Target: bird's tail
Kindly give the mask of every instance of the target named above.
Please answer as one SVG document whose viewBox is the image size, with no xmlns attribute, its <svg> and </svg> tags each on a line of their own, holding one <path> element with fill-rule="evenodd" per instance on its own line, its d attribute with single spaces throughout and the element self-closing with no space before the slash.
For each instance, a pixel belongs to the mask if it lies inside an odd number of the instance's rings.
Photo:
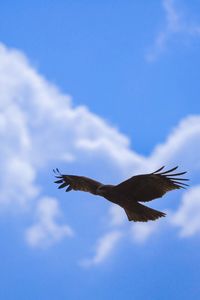
<svg viewBox="0 0 200 300">
<path fill-rule="evenodd" d="M 139 203 L 138 203 L 132 208 L 124 208 L 129 221 L 147 222 L 147 221 L 151 220 L 155 220 L 161 217 L 165 217 L 166 214 L 162 212 L 158 211 L 143 205 Z"/>
</svg>

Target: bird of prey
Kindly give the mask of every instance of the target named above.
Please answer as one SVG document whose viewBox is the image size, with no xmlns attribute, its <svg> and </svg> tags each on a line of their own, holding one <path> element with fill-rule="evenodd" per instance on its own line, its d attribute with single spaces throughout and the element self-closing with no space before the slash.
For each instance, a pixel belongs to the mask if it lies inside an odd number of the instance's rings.
<svg viewBox="0 0 200 300">
<path fill-rule="evenodd" d="M 65 175 L 60 173 L 58 169 L 53 170 L 58 179 L 54 182 L 61 185 L 57 188 L 66 188 L 66 193 L 72 190 L 88 192 L 97 195 L 101 196 L 114 203 L 120 206 L 124 209 L 129 221 L 137 221 L 146 222 L 150 220 L 155 220 L 166 215 L 166 214 L 148 207 L 139 202 L 147 202 L 157 198 L 159 198 L 169 191 L 176 189 L 184 188 L 189 185 L 182 182 L 190 179 L 180 178 L 176 177 L 186 173 L 187 172 L 173 173 L 178 167 L 178 166 L 163 172 L 164 166 L 152 173 L 133 176 L 117 185 L 105 185 L 88 177 L 72 175 Z"/>
</svg>

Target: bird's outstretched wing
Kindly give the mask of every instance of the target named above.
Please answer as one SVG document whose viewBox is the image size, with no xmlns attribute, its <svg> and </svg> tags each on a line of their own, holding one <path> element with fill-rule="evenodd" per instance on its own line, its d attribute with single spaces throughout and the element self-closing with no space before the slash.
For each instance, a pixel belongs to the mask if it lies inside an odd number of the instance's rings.
<svg viewBox="0 0 200 300">
<path fill-rule="evenodd" d="M 66 192 L 73 190 L 78 191 L 83 191 L 91 193 L 97 195 L 97 190 L 100 186 L 104 185 L 103 184 L 87 177 L 82 176 L 68 175 L 61 174 L 58 169 L 54 170 L 53 170 L 56 175 L 56 179 L 57 178 L 59 179 L 55 181 L 55 183 L 60 184 L 58 188 L 66 188 Z"/>
<path fill-rule="evenodd" d="M 119 184 L 114 187 L 115 191 L 119 193 L 122 193 L 130 199 L 131 197 L 133 201 L 147 202 L 152 200 L 156 198 L 162 197 L 166 192 L 176 189 L 184 188 L 188 185 L 182 182 L 189 180 L 184 178 L 178 178 L 176 177 L 187 173 L 185 172 L 177 173 L 173 173 L 178 167 L 178 166 L 165 172 L 161 172 L 164 167 L 161 168 L 152 173 L 148 174 L 134 176 L 123 182 Z"/>
</svg>

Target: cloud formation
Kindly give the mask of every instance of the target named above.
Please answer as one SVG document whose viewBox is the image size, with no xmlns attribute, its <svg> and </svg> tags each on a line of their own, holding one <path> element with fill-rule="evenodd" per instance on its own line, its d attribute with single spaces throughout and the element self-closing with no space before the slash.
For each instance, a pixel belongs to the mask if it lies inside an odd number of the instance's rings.
<svg viewBox="0 0 200 300">
<path fill-rule="evenodd" d="M 180 229 L 180 237 L 188 237 L 193 236 L 200 233 L 200 186 L 198 185 L 193 187 L 184 194 L 179 208 L 172 217 L 171 220 L 172 224 L 179 227 Z"/>
<path fill-rule="evenodd" d="M 186 36 L 193 37 L 200 37 L 200 24 L 193 24 L 192 22 L 188 21 L 186 17 L 184 16 L 183 12 L 176 8 L 176 0 L 163 0 L 162 5 L 164 10 L 165 18 L 165 24 L 159 32 L 156 37 L 152 46 L 148 50 L 145 57 L 148 62 L 153 62 L 158 59 L 161 54 L 167 50 L 168 45 L 174 38 L 181 37 L 181 39 Z"/>
<path fill-rule="evenodd" d="M 1 148 L 2 158 L 1 163 L 2 167 L 5 171 L 4 178 L 1 178 L 0 186 L 4 189 L 0 196 L 0 202 L 22 202 L 26 199 L 34 197 L 39 193 L 37 184 L 35 182 L 36 172 L 50 163 L 56 161 L 71 162 L 79 159 L 80 154 L 86 157 L 90 154 L 104 157 L 111 160 L 121 168 L 128 168 L 131 162 L 132 166 L 140 164 L 142 157 L 130 150 L 128 138 L 120 133 L 114 128 L 108 125 L 104 120 L 93 114 L 85 106 L 73 107 L 69 96 L 61 93 L 57 88 L 46 81 L 29 63 L 23 54 L 18 51 L 9 49 L 2 45 L 0 47 L 0 61 L 1 65 L 0 80 L 1 95 L 0 96 L 0 122 Z M 17 174 L 18 180 L 13 179 Z"/>
<path fill-rule="evenodd" d="M 88 259 L 86 259 L 82 260 L 80 264 L 85 267 L 88 267 L 100 264 L 101 263 L 106 259 L 107 259 L 121 238 L 122 237 L 122 233 L 118 230 L 114 230 L 116 231 L 111 231 L 107 233 L 103 236 L 97 241 L 97 245 L 96 247 L 94 256 Z"/>
<path fill-rule="evenodd" d="M 73 107 L 71 99 L 68 95 L 63 95 L 59 90 L 44 79 L 30 64 L 22 53 L 0 45 L 0 87 L 1 91 L 0 100 L 0 111 L 1 165 L 5 175 L 0 178 L 0 208 L 10 210 L 26 207 L 32 212 L 34 223 L 26 232 L 26 239 L 30 245 L 40 247 L 52 244 L 67 236 L 71 236 L 73 231 L 69 225 L 59 223 L 59 207 L 56 199 L 51 197 L 40 185 L 37 175 L 53 164 L 61 162 L 67 164 L 83 161 L 94 162 L 96 158 L 101 159 L 114 170 L 118 170 L 125 178 L 135 173 L 152 171 L 164 164 L 170 167 L 179 164 L 182 168 L 191 170 L 189 176 L 194 184 L 199 185 L 200 157 L 200 115 L 189 116 L 182 120 L 166 139 L 164 143 L 155 147 L 149 157 L 144 157 L 130 149 L 129 139 L 96 115 L 91 113 L 85 106 Z M 93 258 L 86 260 L 88 265 L 94 265 L 103 261 L 111 252 L 126 232 L 135 237 L 135 242 L 144 242 L 152 234 L 157 231 L 158 222 L 153 225 L 135 225 L 131 230 L 121 209 L 111 206 L 108 216 L 108 228 L 103 237 L 99 239 Z M 183 201 L 179 209 L 173 212 L 173 219 L 171 226 L 179 226 L 181 237 L 193 235 L 199 232 L 198 212 L 200 211 L 195 190 L 191 189 L 190 192 L 182 192 Z M 170 16 L 171 24 L 175 24 L 176 16 L 168 7 Z M 191 222 L 191 213 L 195 208 L 195 221 Z M 190 231 L 185 229 L 189 221 Z M 32 199 L 38 204 L 32 206 Z"/>
<path fill-rule="evenodd" d="M 133 241 L 140 244 L 144 243 L 149 237 L 157 231 L 160 225 L 160 221 L 162 220 L 158 220 L 157 222 L 153 222 L 151 221 L 147 223 L 139 223 L 139 222 L 132 225 L 131 231 L 132 235 Z M 159 222 L 159 226 L 158 224 Z"/>
<path fill-rule="evenodd" d="M 0 100 L 0 122 L 1 156 L 0 161 L 2 170 L 4 170 L 4 175 L 0 179 L 0 186 L 1 190 L 0 199 L 0 209 L 5 210 L 26 209 L 34 211 L 32 200 L 40 202 L 43 197 L 49 197 L 42 188 L 38 181 L 38 174 L 46 167 L 58 162 L 69 163 L 77 161 L 90 160 L 94 157 L 98 157 L 105 161 L 113 162 L 117 168 L 131 171 L 131 168 L 138 165 L 143 158 L 130 150 L 128 138 L 120 133 L 114 128 L 108 125 L 104 120 L 93 114 L 84 106 L 73 107 L 70 96 L 62 94 L 56 87 L 45 80 L 30 64 L 27 59 L 21 52 L 14 49 L 9 49 L 2 44 L 0 46 L 0 87 L 1 91 Z M 48 238 L 50 231 L 48 225 L 50 225 L 50 219 L 46 225 L 42 221 L 42 217 L 45 220 L 48 205 L 53 206 L 52 201 L 46 201 L 45 209 L 38 219 L 39 224 L 34 226 L 28 233 L 28 240 L 30 244 L 42 244 L 45 239 L 44 235 L 46 232 Z M 60 230 L 55 230 L 50 234 L 56 240 L 60 240 Z M 48 227 L 48 230 L 43 228 Z"/>
<path fill-rule="evenodd" d="M 143 160 L 137 170 L 138 173 L 149 170 L 150 172 L 163 164 L 170 167 L 178 164 L 183 169 L 183 167 L 189 170 L 188 177 L 192 180 L 192 184 L 199 184 L 200 160 L 200 116 L 196 115 L 192 116 L 189 116 L 182 120 L 166 139 L 164 143 L 156 146 L 149 157 Z M 181 198 L 181 204 L 176 211 L 172 211 L 170 208 L 166 207 L 166 202 L 160 202 L 163 207 L 162 211 L 166 211 L 167 215 L 165 221 L 170 226 L 180 228 L 179 234 L 181 237 L 192 236 L 200 232 L 200 224 L 199 220 L 200 212 L 200 200 L 198 195 L 199 191 L 199 186 L 187 190 L 177 191 L 177 195 Z M 132 225 L 128 225 L 123 210 L 113 205 L 110 210 L 111 219 L 110 224 L 117 228 L 121 228 L 121 233 L 125 235 L 129 234 L 134 243 L 140 244 L 144 244 L 151 236 L 159 233 L 159 231 L 166 231 L 167 227 L 162 226 L 163 220 L 159 220 L 156 222 L 140 223 L 136 223 Z M 113 249 L 114 248 L 111 244 L 109 248 Z M 97 246 L 96 252 L 99 251 Z M 113 243 L 111 239 L 109 243 Z"/>
<path fill-rule="evenodd" d="M 63 225 L 57 224 L 57 218 L 59 218 L 61 214 L 58 204 L 57 200 L 49 197 L 41 199 L 38 204 L 36 211 L 36 223 L 29 227 L 26 231 L 25 236 L 27 241 L 30 246 L 35 247 L 46 247 L 51 245 L 54 243 L 59 241 L 65 237 L 73 237 L 73 230 L 67 225 Z"/>
</svg>

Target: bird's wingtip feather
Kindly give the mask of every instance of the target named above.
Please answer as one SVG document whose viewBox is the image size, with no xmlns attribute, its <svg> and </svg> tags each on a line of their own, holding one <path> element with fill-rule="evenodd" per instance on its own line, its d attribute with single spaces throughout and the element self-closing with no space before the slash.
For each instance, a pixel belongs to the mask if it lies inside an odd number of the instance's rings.
<svg viewBox="0 0 200 300">
<path fill-rule="evenodd" d="M 153 172 L 153 174 L 154 174 L 164 169 L 165 167 L 166 166 L 162 166 L 162 167 Z"/>
</svg>

